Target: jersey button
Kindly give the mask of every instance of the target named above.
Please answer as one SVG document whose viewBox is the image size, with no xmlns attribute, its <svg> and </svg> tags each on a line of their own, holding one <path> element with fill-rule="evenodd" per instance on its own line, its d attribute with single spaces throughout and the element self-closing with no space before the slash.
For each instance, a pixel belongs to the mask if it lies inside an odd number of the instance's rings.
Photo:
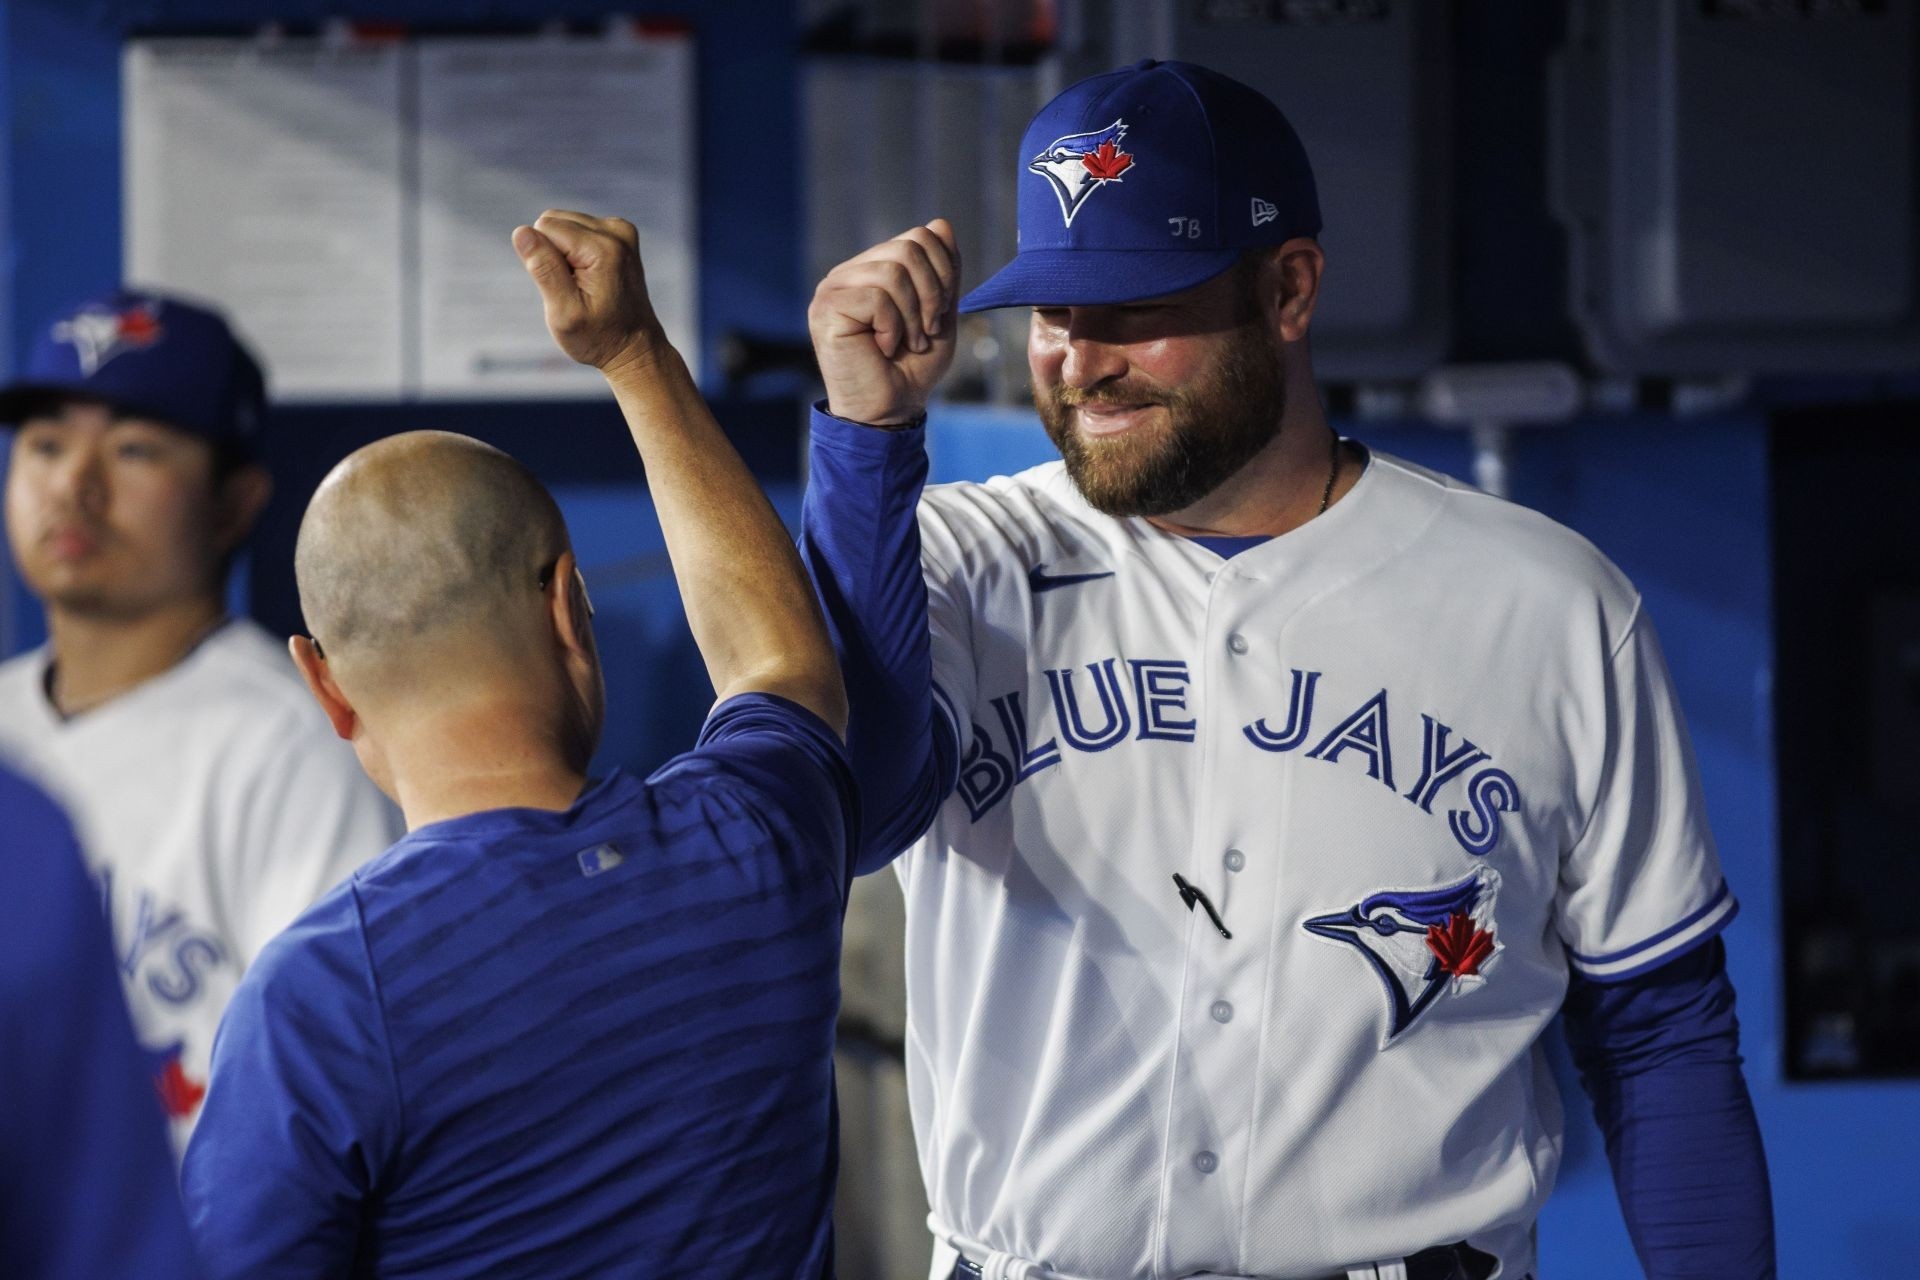
<svg viewBox="0 0 1920 1280">
<path fill-rule="evenodd" d="M 1249 644 L 1245 637 L 1239 633 L 1233 633 L 1228 638 L 1227 644 L 1230 651 L 1237 655 L 1243 655 L 1249 650 Z"/>
<path fill-rule="evenodd" d="M 1229 1023 L 1232 1019 L 1234 1012 L 1233 1006 L 1224 999 L 1213 1003 L 1210 1008 L 1210 1014 L 1216 1022 L 1223 1024 Z"/>
<path fill-rule="evenodd" d="M 1200 1151 L 1193 1158 L 1193 1164 L 1196 1170 L 1202 1174 L 1210 1174 L 1218 1168 L 1218 1159 L 1214 1152 L 1208 1151 Z"/>
<path fill-rule="evenodd" d="M 1246 859 L 1242 851 L 1235 848 L 1229 848 L 1224 855 L 1224 864 L 1229 871 L 1238 872 L 1244 868 Z"/>
</svg>

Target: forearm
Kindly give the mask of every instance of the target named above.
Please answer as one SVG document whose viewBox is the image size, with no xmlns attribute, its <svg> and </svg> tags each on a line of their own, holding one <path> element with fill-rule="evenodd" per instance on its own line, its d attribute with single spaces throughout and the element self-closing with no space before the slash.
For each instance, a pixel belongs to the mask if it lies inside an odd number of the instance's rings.
<svg viewBox="0 0 1920 1280">
<path fill-rule="evenodd" d="M 915 512 L 928 469 L 921 431 L 884 432 L 838 420 L 815 410 L 808 487 L 803 513 L 801 552 L 825 608 L 828 626 L 847 685 L 850 708 L 847 746 L 862 786 L 864 821 L 857 866 L 861 873 L 877 869 L 925 830 L 950 786 L 955 750 L 951 734 L 937 718 L 932 694 L 928 593 L 921 566 L 921 542 Z"/>
<path fill-rule="evenodd" d="M 1599 1082 L 1593 1092 L 1596 1115 L 1601 1118 L 1616 1188 L 1631 1237 L 1651 1280 L 1678 1280 L 1685 1277 L 1761 1280 L 1775 1276 L 1769 1183 L 1760 1135 L 1740 1067 L 1733 1063 L 1670 1064 L 1633 1076 Z"/>
<path fill-rule="evenodd" d="M 846 713 L 844 691 L 820 615 L 788 536 L 749 471 L 714 420 L 678 353 L 666 339 L 647 295 L 636 230 L 627 220 L 549 209 L 532 225 L 514 228 L 513 245 L 541 293 L 546 322 L 557 344 L 573 359 L 601 370 L 613 390 L 642 457 L 691 629 L 721 700 L 748 691 L 787 697 L 843 733 Z"/>
<path fill-rule="evenodd" d="M 1637 1252 L 1651 1280 L 1714 1277 L 1729 1280 L 1768 1280 L 1775 1274 L 1771 1204 L 1764 1150 L 1741 1068 L 1732 990 L 1718 939 L 1635 980 L 1610 986 L 1576 979 L 1567 1001 L 1567 1033 L 1604 1137 L 1622 1209 Z"/>
<path fill-rule="evenodd" d="M 677 352 L 663 341 L 643 355 L 605 371 L 642 458 L 690 626 L 721 699 L 754 690 L 787 696 L 844 733 L 847 715 L 844 689 L 821 614 L 789 535 L 744 463 L 715 420 Z"/>
</svg>

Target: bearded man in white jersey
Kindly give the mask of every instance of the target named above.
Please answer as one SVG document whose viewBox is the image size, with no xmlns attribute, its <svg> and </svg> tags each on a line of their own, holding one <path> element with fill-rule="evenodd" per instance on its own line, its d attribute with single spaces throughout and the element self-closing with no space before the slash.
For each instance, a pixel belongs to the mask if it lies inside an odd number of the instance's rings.
<svg viewBox="0 0 1920 1280">
<path fill-rule="evenodd" d="M 66 312 L 39 335 L 22 378 L 0 391 L 0 421 L 14 426 L 5 491 L 6 528 L 16 570 L 46 608 L 48 643 L 0 664 L 0 746 L 66 803 L 101 890 L 133 1019 L 181 1152 L 200 1110 L 215 1029 L 227 1001 L 251 957 L 309 903 L 399 834 L 398 817 L 312 705 L 280 642 L 225 610 L 226 571 L 270 495 L 270 478 L 252 451 L 265 402 L 261 368 L 218 314 L 175 298 L 124 290 Z"/>
<path fill-rule="evenodd" d="M 1651 1276 L 1771 1277 L 1772 1222 L 1764 1159 L 1744 1082 L 1719 931 L 1733 918 L 1671 682 L 1638 594 L 1589 543 L 1538 515 L 1335 436 L 1315 395 L 1309 336 L 1326 258 L 1306 151 L 1276 106 L 1248 87 L 1191 64 L 1149 62 L 1075 84 L 1038 113 L 1021 144 L 1018 257 L 963 299 L 952 228 L 935 219 L 834 268 L 808 316 L 828 396 L 815 410 L 804 546 L 848 675 L 850 748 L 866 806 L 864 870 L 894 862 L 907 900 L 908 1088 L 936 1239 L 934 1279 L 1521 1280 L 1537 1272 L 1533 1224 L 1558 1168 L 1562 1117 L 1538 1041 L 1563 1006 L 1636 1247 Z M 983 483 L 922 488 L 926 402 L 951 361 L 957 311 L 1027 305 L 1034 403 L 1063 461 Z"/>
</svg>

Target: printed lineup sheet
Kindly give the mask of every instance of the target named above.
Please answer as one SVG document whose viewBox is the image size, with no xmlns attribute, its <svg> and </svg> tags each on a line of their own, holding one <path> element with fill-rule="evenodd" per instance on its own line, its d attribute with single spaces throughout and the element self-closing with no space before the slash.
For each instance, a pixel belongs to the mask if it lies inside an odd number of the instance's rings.
<svg viewBox="0 0 1920 1280">
<path fill-rule="evenodd" d="M 193 296 L 224 308 L 268 367 L 273 396 L 284 401 L 605 397 L 605 382 L 560 354 L 545 328 L 536 291 L 510 245 L 510 230 L 551 206 L 626 217 L 639 229 L 650 295 L 671 338 L 691 367 L 699 368 L 694 41 L 690 33 L 618 23 L 603 35 L 393 37 L 159 38 L 129 42 L 123 59 L 125 275 L 129 281 Z"/>
<path fill-rule="evenodd" d="M 625 217 L 637 226 L 651 299 L 677 350 L 698 370 L 696 168 L 693 40 L 689 34 L 632 32 L 604 37 L 450 37 L 423 39 L 417 44 L 420 134 L 419 325 L 422 340 L 420 390 L 425 397 L 547 397 L 606 393 L 598 373 L 572 363 L 555 348 L 508 235 L 549 207 Z"/>
<path fill-rule="evenodd" d="M 130 42 L 123 55 L 124 275 L 131 282 L 194 296 L 221 306 L 268 368 L 272 392 L 279 400 L 393 399 L 404 392 L 403 297 L 403 51 L 398 44 L 178 38 Z"/>
</svg>

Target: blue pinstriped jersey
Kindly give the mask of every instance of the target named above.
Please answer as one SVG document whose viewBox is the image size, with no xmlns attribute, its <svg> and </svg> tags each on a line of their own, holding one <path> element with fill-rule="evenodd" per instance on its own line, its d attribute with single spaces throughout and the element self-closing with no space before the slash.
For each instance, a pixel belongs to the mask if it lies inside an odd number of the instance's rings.
<svg viewBox="0 0 1920 1280">
<path fill-rule="evenodd" d="M 831 1058 L 842 912 L 854 827 L 852 786 L 839 740 L 817 719 L 781 699 L 748 694 L 717 709 L 697 746 L 644 781 L 616 771 L 565 812 L 497 810 L 421 827 L 353 876 L 271 945 L 245 978 L 221 1028 L 205 1115 L 188 1156 L 184 1182 L 195 1227 L 215 1275 L 822 1277 L 831 1274 L 831 1206 L 836 1157 Z"/>
</svg>

